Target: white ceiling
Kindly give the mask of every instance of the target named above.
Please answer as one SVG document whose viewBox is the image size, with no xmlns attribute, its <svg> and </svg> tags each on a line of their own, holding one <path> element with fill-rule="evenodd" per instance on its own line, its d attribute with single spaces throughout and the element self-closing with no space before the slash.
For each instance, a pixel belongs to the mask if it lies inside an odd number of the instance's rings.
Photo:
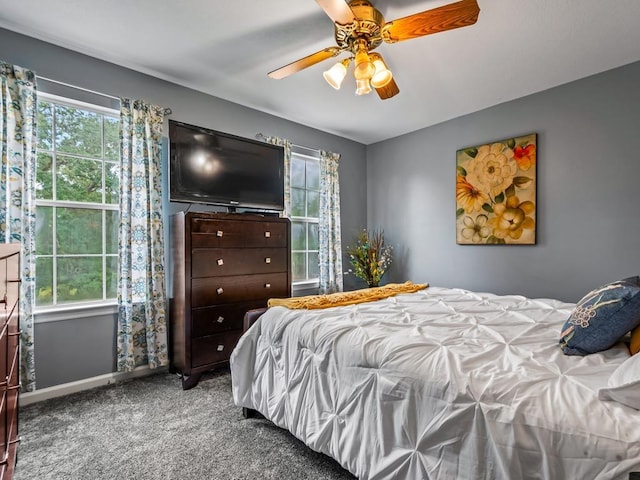
<svg viewBox="0 0 640 480">
<path fill-rule="evenodd" d="M 640 0 L 478 0 L 481 11 L 476 25 L 378 47 L 394 74 L 401 94 L 382 102 L 375 93 L 356 97 L 353 77 L 349 74 L 340 91 L 333 90 L 322 78 L 322 72 L 335 62 L 330 59 L 279 81 L 267 77 L 267 72 L 334 44 L 332 22 L 314 0 L 193 0 L 173 1 L 143 0 L 0 0 L 0 26 L 253 108 L 366 144 L 377 142 L 593 74 L 640 60 Z M 447 0 L 372 0 L 388 21 L 445 4 Z"/>
</svg>

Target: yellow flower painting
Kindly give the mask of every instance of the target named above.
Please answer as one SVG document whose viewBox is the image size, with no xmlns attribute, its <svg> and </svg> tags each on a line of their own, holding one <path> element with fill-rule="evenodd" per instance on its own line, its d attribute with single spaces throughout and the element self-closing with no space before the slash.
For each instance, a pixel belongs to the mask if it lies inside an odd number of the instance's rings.
<svg viewBox="0 0 640 480">
<path fill-rule="evenodd" d="M 458 150 L 456 156 L 456 230 L 457 244 L 513 244 L 530 245 L 536 243 L 536 170 L 537 138 L 536 133 Z"/>
</svg>

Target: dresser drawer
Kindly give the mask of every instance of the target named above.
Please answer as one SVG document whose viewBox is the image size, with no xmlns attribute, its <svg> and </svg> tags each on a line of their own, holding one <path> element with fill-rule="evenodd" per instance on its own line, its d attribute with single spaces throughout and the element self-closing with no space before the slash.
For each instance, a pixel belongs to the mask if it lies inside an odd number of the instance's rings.
<svg viewBox="0 0 640 480">
<path fill-rule="evenodd" d="M 255 300 L 257 301 L 197 308 L 192 309 L 192 327 L 191 336 L 195 338 L 219 333 L 231 330 L 241 330 L 243 327 L 243 322 L 244 314 L 249 310 L 266 306 L 266 300 Z"/>
<path fill-rule="evenodd" d="M 191 223 L 191 242 L 192 248 L 208 247 L 213 248 L 219 247 L 226 248 L 273 247 L 286 247 L 288 243 L 288 224 L 284 222 L 271 222 L 235 221 L 200 218 L 192 218 Z"/>
<path fill-rule="evenodd" d="M 0 391 L 0 458 L 4 458 L 7 452 L 9 444 L 8 445 L 7 439 L 10 427 L 8 423 L 9 419 L 8 409 L 9 391 L 4 389 Z"/>
<path fill-rule="evenodd" d="M 10 335 L 8 341 L 9 349 L 14 348 L 14 350 L 9 350 L 10 353 L 7 358 L 7 374 L 8 388 L 17 388 L 19 385 L 19 379 L 20 381 L 19 372 L 20 368 L 19 363 L 19 358 L 18 339 L 17 335 Z"/>
<path fill-rule="evenodd" d="M 201 307 L 219 304 L 238 303 L 238 302 L 265 299 L 273 297 L 289 297 L 289 275 L 285 272 L 271 274 L 197 278 L 191 280 L 191 299 L 192 307 Z"/>
<path fill-rule="evenodd" d="M 18 306 L 11 312 L 1 311 L 0 315 L 7 320 L 0 325 L 0 352 L 4 352 L 0 357 L 0 388 L 4 388 L 8 385 L 16 385 L 18 382 L 19 345 Z M 10 314 L 10 318 L 5 318 Z"/>
<path fill-rule="evenodd" d="M 13 280 L 10 278 L 6 285 L 6 294 L 4 306 L 8 311 L 14 310 L 18 310 L 18 303 L 19 295 L 20 281 L 15 279 L 15 276 Z"/>
<path fill-rule="evenodd" d="M 7 423 L 5 429 L 5 439 L 8 439 L 8 450 L 18 441 L 18 391 L 17 387 L 7 391 L 6 399 L 7 405 L 6 415 Z"/>
<path fill-rule="evenodd" d="M 244 222 L 230 221 L 224 221 L 212 219 L 200 218 L 193 218 L 191 221 L 191 242 L 192 248 L 205 247 L 209 247 L 213 248 L 218 247 L 223 248 L 240 247 L 244 246 L 244 237 L 243 226 Z"/>
<path fill-rule="evenodd" d="M 226 361 L 228 360 L 233 350 L 242 334 L 242 330 L 228 332 L 224 334 L 195 338 L 191 342 L 191 354 L 192 366 L 194 367 Z"/>
<path fill-rule="evenodd" d="M 17 253 L 6 258 L 0 275 L 0 287 L 3 291 L 0 291 L 0 301 L 2 301 L 4 309 L 11 310 L 17 303 L 19 295 L 20 278 L 19 267 L 19 256 Z"/>
<path fill-rule="evenodd" d="M 0 458 L 5 458 L 10 447 L 17 440 L 18 414 L 18 387 L 4 390 L 0 394 L 0 426 Z"/>
<path fill-rule="evenodd" d="M 286 248 L 289 242 L 289 235 L 288 224 L 283 222 L 248 222 L 244 230 L 245 234 L 245 247 L 277 247 Z"/>
<path fill-rule="evenodd" d="M 286 272 L 288 268 L 288 251 L 284 248 L 265 248 L 225 249 L 213 248 L 211 249 L 193 249 L 192 254 L 192 261 L 191 268 L 193 277 L 221 276 Z"/>
<path fill-rule="evenodd" d="M 8 330 L 6 326 L 2 326 L 4 327 L 0 327 L 0 352 L 5 352 L 5 354 L 0 354 L 0 389 L 6 387 L 7 383 L 7 375 L 9 374 L 8 357 L 7 353 L 9 348 L 8 343 Z"/>
</svg>

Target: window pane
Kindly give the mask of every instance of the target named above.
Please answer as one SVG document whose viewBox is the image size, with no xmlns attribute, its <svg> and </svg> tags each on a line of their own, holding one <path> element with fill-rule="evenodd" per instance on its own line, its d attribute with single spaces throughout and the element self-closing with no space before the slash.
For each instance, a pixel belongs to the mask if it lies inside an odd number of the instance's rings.
<svg viewBox="0 0 640 480">
<path fill-rule="evenodd" d="M 118 238 L 120 217 L 118 211 L 110 210 L 105 210 L 105 225 L 106 243 L 106 247 L 105 254 L 118 254 Z"/>
<path fill-rule="evenodd" d="M 316 223 L 308 223 L 308 250 L 318 250 L 319 242 L 319 225 Z"/>
<path fill-rule="evenodd" d="M 57 199 L 62 200 L 102 203 L 102 162 L 74 157 L 59 155 L 57 159 L 56 191 Z"/>
<path fill-rule="evenodd" d="M 291 160 L 291 187 L 305 188 L 305 161 L 294 157 Z"/>
<path fill-rule="evenodd" d="M 117 115 L 106 115 L 92 110 L 90 106 L 78 105 L 71 99 L 64 106 L 56 101 L 38 101 L 38 132 L 36 182 L 36 251 L 37 279 L 36 306 L 85 301 L 97 301 L 116 297 L 119 258 L 118 251 L 119 215 L 120 121 Z M 74 208 L 61 202 L 89 203 L 86 208 Z M 51 202 L 53 206 L 42 205 L 44 200 Z"/>
<path fill-rule="evenodd" d="M 293 188 L 291 190 L 291 216 L 306 216 L 305 211 L 305 190 L 301 189 Z"/>
<path fill-rule="evenodd" d="M 102 157 L 102 144 L 101 115 L 96 113 L 61 105 L 56 105 L 56 148 L 60 152 Z"/>
<path fill-rule="evenodd" d="M 106 259 L 106 298 L 116 298 L 117 296 L 118 260 L 118 256 L 108 256 Z"/>
<path fill-rule="evenodd" d="M 36 297 L 35 301 L 37 306 L 42 306 L 51 305 L 53 302 L 53 261 L 52 257 L 48 257 L 42 258 L 40 257 L 36 259 Z"/>
<path fill-rule="evenodd" d="M 119 164 L 111 162 L 105 162 L 105 203 L 110 204 L 119 204 L 119 181 L 120 169 Z"/>
<path fill-rule="evenodd" d="M 297 281 L 306 280 L 306 254 L 298 252 L 299 253 L 292 253 L 292 273 L 293 281 Z"/>
<path fill-rule="evenodd" d="M 291 226 L 292 246 L 292 250 L 306 250 L 306 224 L 303 222 L 293 221 Z"/>
<path fill-rule="evenodd" d="M 309 278 L 319 278 L 319 254 L 316 252 L 309 252 L 308 256 L 309 268 Z"/>
<path fill-rule="evenodd" d="M 102 257 L 58 257 L 57 266 L 57 303 L 64 303 L 95 300 L 102 300 L 103 296 L 102 291 Z"/>
<path fill-rule="evenodd" d="M 36 199 L 46 199 L 50 200 L 53 199 L 53 191 L 52 187 L 53 183 L 53 176 L 52 172 L 53 164 L 53 160 L 51 155 L 47 153 L 37 153 L 36 180 Z"/>
<path fill-rule="evenodd" d="M 35 246 L 37 255 L 49 255 L 53 254 L 53 207 L 38 207 L 36 210 L 36 244 Z M 41 272 L 37 271 L 37 275 L 39 276 Z"/>
<path fill-rule="evenodd" d="M 105 116 L 104 120 L 105 142 L 104 157 L 108 159 L 117 160 L 120 158 L 119 135 L 119 131 L 120 123 L 119 119 Z"/>
<path fill-rule="evenodd" d="M 53 144 L 52 138 L 53 112 L 53 106 L 49 103 L 40 101 L 42 102 L 38 102 L 37 135 L 37 148 L 52 150 Z"/>
<path fill-rule="evenodd" d="M 312 161 L 308 161 L 306 164 L 306 189 L 320 190 L 320 183 L 319 162 Z"/>
<path fill-rule="evenodd" d="M 319 192 L 311 191 L 307 191 L 307 217 L 319 217 L 319 202 L 320 196 Z"/>
<path fill-rule="evenodd" d="M 56 212 L 56 244 L 58 248 L 58 254 L 102 254 L 102 211 L 98 210 L 69 208 L 57 207 Z"/>
</svg>

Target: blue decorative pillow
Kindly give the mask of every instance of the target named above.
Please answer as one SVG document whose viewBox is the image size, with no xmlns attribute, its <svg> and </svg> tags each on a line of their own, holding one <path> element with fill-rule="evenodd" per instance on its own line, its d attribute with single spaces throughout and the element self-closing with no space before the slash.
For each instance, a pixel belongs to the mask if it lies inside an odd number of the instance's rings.
<svg viewBox="0 0 640 480">
<path fill-rule="evenodd" d="M 636 276 L 605 285 L 592 291 L 580 300 L 563 327 L 559 344 L 566 355 L 585 355 L 605 350 L 617 343 L 623 336 L 640 324 L 640 277 Z"/>
</svg>

